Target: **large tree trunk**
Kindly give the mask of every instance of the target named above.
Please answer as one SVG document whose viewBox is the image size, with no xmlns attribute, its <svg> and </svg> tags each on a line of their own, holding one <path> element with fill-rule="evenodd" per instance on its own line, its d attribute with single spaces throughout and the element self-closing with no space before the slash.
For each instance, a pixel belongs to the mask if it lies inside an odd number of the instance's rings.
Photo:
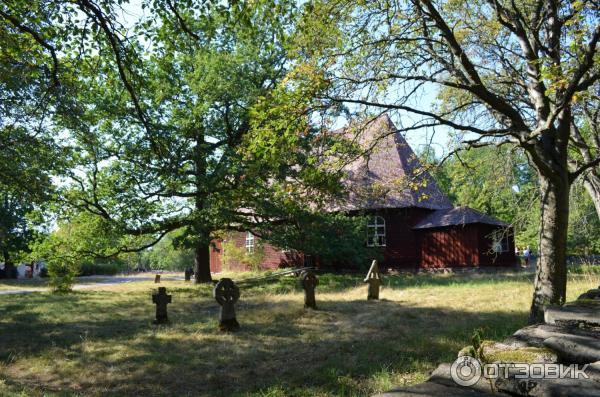
<svg viewBox="0 0 600 397">
<path fill-rule="evenodd" d="M 595 207 L 598 218 L 600 219 L 600 176 L 597 170 L 594 169 L 584 175 L 583 179 L 583 183 L 586 190 L 590 196 Z"/>
<path fill-rule="evenodd" d="M 569 204 L 569 186 L 568 177 L 551 179 L 540 174 L 541 208 L 541 220 L 539 234 L 539 251 L 540 255 L 537 262 L 534 288 L 534 292 L 529 321 L 531 323 L 538 323 L 543 321 L 544 309 L 551 304 L 563 304 L 566 297 L 566 252 Z"/>
<path fill-rule="evenodd" d="M 212 281 L 211 273 L 210 268 L 210 259 L 209 244 L 206 244 L 204 239 L 202 239 L 196 244 L 195 251 L 195 283 L 207 283 Z"/>
<path fill-rule="evenodd" d="M 205 221 L 199 218 L 196 223 L 195 231 L 198 235 L 195 250 L 195 283 L 207 283 L 212 281 L 210 269 L 210 253 L 209 249 L 210 243 L 210 233 L 207 229 Z M 207 165 L 206 156 L 204 151 L 205 141 L 204 131 L 200 123 L 200 128 L 196 136 L 195 158 L 194 159 L 195 166 L 196 188 L 195 205 L 196 209 L 200 214 L 205 208 L 206 199 L 202 184 L 206 182 L 207 170 Z"/>
</svg>

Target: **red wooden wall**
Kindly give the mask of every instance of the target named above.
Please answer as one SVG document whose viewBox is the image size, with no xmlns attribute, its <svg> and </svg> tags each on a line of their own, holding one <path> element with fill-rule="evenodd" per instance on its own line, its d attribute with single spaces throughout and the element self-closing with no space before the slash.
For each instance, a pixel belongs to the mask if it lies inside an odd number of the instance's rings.
<svg viewBox="0 0 600 397">
<path fill-rule="evenodd" d="M 465 226 L 435 229 L 427 229 L 418 231 L 420 246 L 420 260 L 422 268 L 459 267 L 479 266 L 479 242 L 478 233 L 476 225 L 465 225 Z"/>
<path fill-rule="evenodd" d="M 305 257 L 300 253 L 296 251 L 283 251 L 265 242 L 262 242 L 264 251 L 264 258 L 261 269 L 277 269 L 283 267 L 298 266 L 302 266 Z M 211 248 L 210 267 L 212 273 L 220 272 L 224 270 L 240 271 L 251 270 L 247 264 L 232 260 L 227 265 L 225 270 L 222 261 L 223 245 L 222 240 L 214 240 L 213 243 L 218 250 Z M 246 236 L 246 232 L 233 232 L 228 236 L 228 240 L 233 242 L 235 246 L 239 249 L 245 250 Z M 260 239 L 255 236 L 255 244 L 259 243 Z"/>
<path fill-rule="evenodd" d="M 502 230 L 502 227 L 482 224 L 469 224 L 462 226 L 456 226 L 441 228 L 419 230 L 417 234 L 420 247 L 420 260 L 422 268 L 485 266 L 513 266 L 516 262 L 514 254 L 514 237 L 510 231 L 508 240 L 508 251 L 499 253 L 492 252 L 492 232 Z"/>
<path fill-rule="evenodd" d="M 399 268 L 417 268 L 419 264 L 419 247 L 416 234 L 412 227 L 417 223 L 425 216 L 431 212 L 431 210 L 416 208 L 408 208 L 404 209 L 393 209 L 380 211 L 376 214 L 385 218 L 386 226 L 386 246 L 384 250 L 384 259 L 381 265 L 384 267 Z"/>
<path fill-rule="evenodd" d="M 222 271 L 222 263 L 221 259 L 222 249 L 222 244 L 221 240 L 213 240 L 210 245 L 210 269 L 212 273 L 217 273 Z"/>
</svg>

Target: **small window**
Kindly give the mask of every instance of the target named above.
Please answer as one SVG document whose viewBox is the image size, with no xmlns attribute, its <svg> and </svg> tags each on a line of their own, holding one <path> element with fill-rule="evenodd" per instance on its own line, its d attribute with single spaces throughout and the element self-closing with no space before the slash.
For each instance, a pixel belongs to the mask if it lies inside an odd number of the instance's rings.
<svg viewBox="0 0 600 397">
<path fill-rule="evenodd" d="M 247 232 L 245 243 L 246 252 L 249 253 L 253 253 L 254 251 L 255 244 L 255 240 L 254 236 L 251 232 Z"/>
<path fill-rule="evenodd" d="M 369 220 L 367 227 L 367 245 L 371 247 L 386 246 L 386 238 L 385 221 L 383 217 L 379 216 L 372 216 Z"/>
<path fill-rule="evenodd" d="M 501 253 L 509 251 L 509 237 L 507 232 L 503 230 L 498 230 L 492 234 L 492 250 L 496 253 Z"/>
</svg>

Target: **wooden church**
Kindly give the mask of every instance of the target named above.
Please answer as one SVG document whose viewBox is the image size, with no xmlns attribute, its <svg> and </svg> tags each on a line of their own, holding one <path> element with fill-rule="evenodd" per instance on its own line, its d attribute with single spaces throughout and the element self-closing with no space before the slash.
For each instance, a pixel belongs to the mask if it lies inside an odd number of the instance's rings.
<svg viewBox="0 0 600 397">
<path fill-rule="evenodd" d="M 369 220 L 365 234 L 365 246 L 382 247 L 384 255 L 381 267 L 402 270 L 412 270 L 451 267 L 515 266 L 516 262 L 512 229 L 507 224 L 468 207 L 454 207 L 442 192 L 387 115 L 382 115 L 356 130 L 344 129 L 337 132 L 351 135 L 362 147 L 370 148 L 368 156 L 359 158 L 347 166 L 344 184 L 348 194 L 332 207 L 332 211 L 368 214 Z M 252 252 L 258 244 L 258 238 L 249 231 L 232 233 L 226 245 L 222 240 L 215 241 L 211 250 L 211 272 L 218 272 L 222 270 L 223 249 L 229 246 L 241 251 Z M 276 268 L 292 264 L 300 265 L 307 259 L 300 253 L 280 249 L 265 242 L 261 242 L 263 253 L 262 268 Z M 248 266 L 238 260 L 228 259 L 228 268 L 232 270 L 244 270 Z"/>
</svg>

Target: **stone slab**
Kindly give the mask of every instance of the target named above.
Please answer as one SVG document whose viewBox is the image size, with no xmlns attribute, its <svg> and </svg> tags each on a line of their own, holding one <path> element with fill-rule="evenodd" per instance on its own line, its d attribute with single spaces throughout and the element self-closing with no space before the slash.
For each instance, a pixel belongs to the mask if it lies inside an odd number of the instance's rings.
<svg viewBox="0 0 600 397">
<path fill-rule="evenodd" d="M 554 336 L 544 340 L 544 345 L 556 352 L 561 362 L 582 364 L 589 363 L 593 363 L 600 360 L 600 339 L 587 336 L 569 335 L 558 337 Z"/>
<path fill-rule="evenodd" d="M 536 397 L 596 397 L 600 395 L 600 383 L 590 379 L 517 379 L 512 378 L 508 379 L 498 379 L 495 383 L 497 390 L 501 392 L 519 396 Z"/>
<path fill-rule="evenodd" d="M 580 301 L 573 304 L 565 305 L 561 307 L 549 307 L 545 310 L 544 317 L 545 324 L 568 325 L 582 324 L 591 327 L 600 327 L 600 301 Z"/>
<path fill-rule="evenodd" d="M 427 382 L 412 386 L 399 388 L 375 395 L 372 397 L 413 397 L 417 396 L 426 397 L 448 397 L 452 396 L 461 397 L 488 397 L 496 395 L 496 394 L 485 393 L 474 389 L 457 386 L 450 386 L 434 382 L 428 381 Z"/>
<path fill-rule="evenodd" d="M 436 368 L 432 373 L 430 377 L 427 381 L 444 385 L 451 387 L 463 388 L 455 383 L 450 374 L 451 364 L 449 363 L 443 363 Z M 470 387 L 470 388 L 482 393 L 485 395 L 492 392 L 491 390 L 490 383 L 488 380 L 482 377 L 478 382 Z"/>
<path fill-rule="evenodd" d="M 600 338 L 600 332 L 564 326 L 549 324 L 539 324 L 525 327 L 517 331 L 510 337 L 503 342 L 516 347 L 544 347 L 543 341 L 552 337 L 562 337 L 571 335 L 586 336 Z"/>
</svg>

